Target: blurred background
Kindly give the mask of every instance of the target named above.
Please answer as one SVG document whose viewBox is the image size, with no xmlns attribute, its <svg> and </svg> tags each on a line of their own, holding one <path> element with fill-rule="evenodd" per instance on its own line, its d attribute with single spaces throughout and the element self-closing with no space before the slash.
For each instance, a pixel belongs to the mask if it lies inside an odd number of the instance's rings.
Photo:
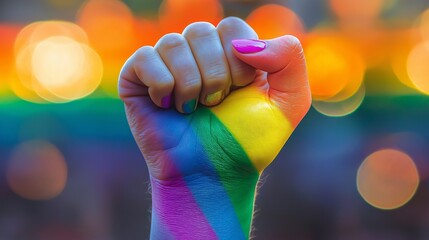
<svg viewBox="0 0 429 240">
<path fill-rule="evenodd" d="M 258 193 L 253 236 L 259 239 L 429 239 L 429 1 L 425 0 L 186 0 L 18 0 L 10 1 L 0 0 L 0 240 L 81 240 L 148 239 L 150 226 L 150 199 L 147 169 L 127 125 L 122 104 L 118 98 L 116 86 L 118 74 L 123 63 L 140 46 L 154 44 L 161 35 L 170 32 L 181 32 L 186 25 L 195 21 L 208 21 L 216 25 L 225 16 L 236 16 L 245 19 L 257 32 L 261 38 L 267 39 L 286 34 L 297 35 L 304 45 L 313 97 L 313 107 L 282 150 L 277 159 L 264 173 L 261 188 Z"/>
</svg>

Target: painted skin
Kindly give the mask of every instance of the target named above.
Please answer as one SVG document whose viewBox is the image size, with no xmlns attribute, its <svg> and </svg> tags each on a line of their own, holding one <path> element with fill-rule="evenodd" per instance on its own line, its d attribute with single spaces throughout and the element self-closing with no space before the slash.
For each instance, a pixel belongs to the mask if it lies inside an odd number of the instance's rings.
<svg viewBox="0 0 429 240">
<path fill-rule="evenodd" d="M 311 101 L 302 49 L 297 39 L 290 36 L 285 36 L 263 42 L 265 46 L 258 48 L 257 43 L 247 40 L 233 41 L 231 50 L 238 59 L 256 69 L 256 74 L 249 85 L 233 91 L 220 104 L 211 107 L 199 105 L 192 114 L 183 114 L 173 109 L 164 109 L 157 106 L 148 94 L 148 88 L 131 78 L 126 64 L 121 74 L 119 86 L 120 95 L 125 103 L 127 116 L 132 132 L 149 168 L 152 192 L 152 216 L 151 239 L 248 239 L 250 234 L 256 185 L 261 173 L 274 159 L 295 128 L 308 110 Z"/>
</svg>

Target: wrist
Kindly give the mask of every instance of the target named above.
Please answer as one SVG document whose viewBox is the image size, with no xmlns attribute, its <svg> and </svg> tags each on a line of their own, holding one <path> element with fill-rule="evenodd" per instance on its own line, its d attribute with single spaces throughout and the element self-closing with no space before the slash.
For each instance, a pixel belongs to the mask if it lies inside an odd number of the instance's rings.
<svg viewBox="0 0 429 240">
<path fill-rule="evenodd" d="M 151 239 L 248 239 L 249 237 L 252 219 L 256 184 L 259 178 L 259 173 L 241 175 L 220 180 L 215 177 L 203 175 L 192 175 L 181 179 L 169 180 L 161 180 L 151 177 L 152 199 L 152 216 Z"/>
</svg>

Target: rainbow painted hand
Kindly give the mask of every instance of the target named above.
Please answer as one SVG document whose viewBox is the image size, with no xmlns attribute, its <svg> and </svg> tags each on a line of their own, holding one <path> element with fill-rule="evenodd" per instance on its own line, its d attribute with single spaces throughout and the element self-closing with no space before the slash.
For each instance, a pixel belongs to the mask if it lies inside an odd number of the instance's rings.
<svg viewBox="0 0 429 240">
<path fill-rule="evenodd" d="M 236 18 L 226 18 L 216 27 L 206 23 L 195 23 L 188 26 L 182 34 L 168 34 L 159 40 L 155 47 L 142 47 L 125 64 L 121 73 L 119 85 L 120 96 L 125 103 L 127 116 L 133 134 L 147 163 L 151 177 L 153 202 L 151 239 L 248 239 L 252 217 L 255 186 L 263 169 L 272 162 L 294 129 L 307 112 L 311 101 L 302 48 L 296 37 L 286 36 L 266 41 L 257 40 L 257 35 L 245 22 Z"/>
</svg>

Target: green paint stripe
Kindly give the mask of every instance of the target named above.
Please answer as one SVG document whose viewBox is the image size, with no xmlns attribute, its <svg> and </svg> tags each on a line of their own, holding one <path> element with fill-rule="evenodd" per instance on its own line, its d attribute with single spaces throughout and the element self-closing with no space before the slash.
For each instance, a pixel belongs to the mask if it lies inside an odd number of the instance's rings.
<svg viewBox="0 0 429 240">
<path fill-rule="evenodd" d="M 200 140 L 204 147 L 208 156 L 215 167 L 221 181 L 231 201 L 240 223 L 241 227 L 247 238 L 249 237 L 252 217 L 255 194 L 255 188 L 259 178 L 259 173 L 252 163 L 250 159 L 243 148 L 218 118 L 208 108 L 200 107 L 194 114 L 207 115 L 205 116 L 194 116 L 193 126 L 199 135 Z M 209 118 L 210 124 L 199 120 L 207 121 Z"/>
</svg>

